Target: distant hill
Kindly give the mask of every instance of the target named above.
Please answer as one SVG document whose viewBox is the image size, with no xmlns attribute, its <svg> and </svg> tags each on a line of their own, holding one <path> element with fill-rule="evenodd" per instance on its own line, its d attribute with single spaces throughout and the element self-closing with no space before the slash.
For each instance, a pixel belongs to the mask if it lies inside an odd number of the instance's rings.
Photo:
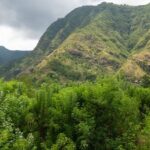
<svg viewBox="0 0 150 150">
<path fill-rule="evenodd" d="M 21 61 L 18 65 L 11 69 L 12 75 L 15 69 L 19 69 L 18 77 L 29 75 L 31 79 L 42 80 L 49 79 L 61 81 L 63 82 L 67 80 L 81 81 L 86 80 L 95 80 L 97 76 L 101 76 L 107 74 L 120 74 L 133 81 L 140 80 L 145 75 L 150 75 L 150 5 L 138 6 L 117 5 L 110 3 L 103 3 L 97 6 L 85 6 L 75 9 L 64 18 L 59 19 L 50 26 L 41 38 L 35 50 L 27 57 Z M 11 75 L 8 71 L 7 75 Z"/>
<path fill-rule="evenodd" d="M 26 56 L 31 52 L 28 51 L 20 51 L 22 50 L 18 51 L 20 50 L 15 51 L 9 50 L 2 46 L 0 46 L 0 64 L 2 65 L 6 65 L 12 62 L 22 58 Z"/>
<path fill-rule="evenodd" d="M 0 46 L 0 73 L 4 73 L 4 71 L 5 71 L 13 65 L 11 64 L 13 64 L 18 61 L 22 58 L 23 58 L 29 54 L 31 52 L 29 51 L 24 51 L 14 50 L 16 51 L 9 50 L 2 46 Z"/>
</svg>

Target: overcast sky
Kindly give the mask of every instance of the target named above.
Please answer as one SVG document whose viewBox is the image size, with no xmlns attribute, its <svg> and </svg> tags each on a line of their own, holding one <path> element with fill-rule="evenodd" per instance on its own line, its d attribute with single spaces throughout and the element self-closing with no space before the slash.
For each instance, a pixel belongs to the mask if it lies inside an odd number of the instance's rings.
<svg viewBox="0 0 150 150">
<path fill-rule="evenodd" d="M 45 31 L 48 26 L 54 21 L 58 18 L 63 17 L 73 9 L 80 6 L 85 5 L 95 5 L 104 1 L 104 0 L 0 0 L 0 45 L 2 45 L 10 49 L 28 50 L 33 49 L 36 45 L 40 37 Z M 140 5 L 150 3 L 150 0 L 105 0 L 106 3 L 107 2 L 112 2 L 118 4 Z"/>
</svg>

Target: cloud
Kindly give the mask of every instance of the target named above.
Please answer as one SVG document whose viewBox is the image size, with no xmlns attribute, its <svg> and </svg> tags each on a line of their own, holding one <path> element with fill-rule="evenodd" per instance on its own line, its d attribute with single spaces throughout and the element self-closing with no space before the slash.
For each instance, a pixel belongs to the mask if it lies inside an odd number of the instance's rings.
<svg viewBox="0 0 150 150">
<path fill-rule="evenodd" d="M 37 39 L 32 39 L 28 38 L 25 36 L 24 35 L 24 31 L 19 31 L 16 29 L 12 28 L 8 26 L 0 26 L 0 34 L 1 32 L 0 39 L 0 45 L 6 46 L 8 49 L 15 50 L 32 50 L 32 48 L 34 48 L 38 41 Z"/>
<path fill-rule="evenodd" d="M 77 7 L 79 3 L 78 0 L 72 0 L 70 4 L 70 0 L 12 0 L 1 0 L 0 3 L 0 24 L 2 25 L 6 25 L 19 29 L 27 31 L 26 34 L 31 37 L 29 38 L 34 38 L 40 35 L 41 35 L 41 31 L 43 32 L 49 25 L 51 23 L 59 17 L 63 17 L 64 15 L 70 11 L 75 7 Z"/>
</svg>

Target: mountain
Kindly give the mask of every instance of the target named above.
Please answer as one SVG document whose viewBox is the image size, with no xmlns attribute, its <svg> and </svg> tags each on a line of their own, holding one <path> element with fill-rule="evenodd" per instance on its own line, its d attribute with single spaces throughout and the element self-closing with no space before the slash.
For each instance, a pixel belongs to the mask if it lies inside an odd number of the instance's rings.
<svg viewBox="0 0 150 150">
<path fill-rule="evenodd" d="M 9 50 L 2 46 L 0 46 L 0 73 L 4 72 L 5 70 L 9 68 L 12 64 L 28 55 L 30 52 L 28 51 L 22 51 L 16 50 L 18 51 L 13 51 Z"/>
<path fill-rule="evenodd" d="M 13 74 L 15 69 L 19 69 L 18 76 L 23 78 L 28 76 L 25 75 L 30 75 L 30 78 L 41 81 L 48 79 L 56 80 L 64 82 L 70 80 L 78 81 L 89 80 L 95 80 L 99 76 L 115 74 L 125 76 L 128 80 L 139 82 L 144 75 L 150 75 L 150 8 L 150 4 L 141 6 L 116 5 L 111 3 L 103 3 L 97 6 L 85 6 L 75 9 L 64 18 L 59 19 L 50 26 L 41 38 L 34 51 L 13 68 L 6 74 Z"/>
<path fill-rule="evenodd" d="M 8 64 L 13 61 L 17 60 L 24 57 L 28 54 L 29 54 L 29 51 L 18 51 L 20 50 L 15 51 L 9 50 L 2 46 L 0 46 L 0 64 L 4 65 L 3 64 L 5 65 Z"/>
</svg>

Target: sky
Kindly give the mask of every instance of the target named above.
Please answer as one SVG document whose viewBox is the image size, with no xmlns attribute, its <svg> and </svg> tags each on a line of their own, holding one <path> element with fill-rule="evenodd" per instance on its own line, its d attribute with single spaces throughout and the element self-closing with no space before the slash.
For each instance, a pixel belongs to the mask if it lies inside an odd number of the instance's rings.
<svg viewBox="0 0 150 150">
<path fill-rule="evenodd" d="M 63 17 L 72 10 L 77 7 L 84 5 L 95 5 L 104 2 L 104 0 L 0 0 L 0 45 L 4 46 L 9 49 L 14 50 L 33 50 L 36 45 L 38 41 L 41 36 L 46 30 L 49 25 L 56 20 Z M 107 2 L 112 2 L 116 4 L 141 5 L 145 5 L 144 4 L 150 3 L 150 0 L 105 0 L 106 3 Z"/>
</svg>

